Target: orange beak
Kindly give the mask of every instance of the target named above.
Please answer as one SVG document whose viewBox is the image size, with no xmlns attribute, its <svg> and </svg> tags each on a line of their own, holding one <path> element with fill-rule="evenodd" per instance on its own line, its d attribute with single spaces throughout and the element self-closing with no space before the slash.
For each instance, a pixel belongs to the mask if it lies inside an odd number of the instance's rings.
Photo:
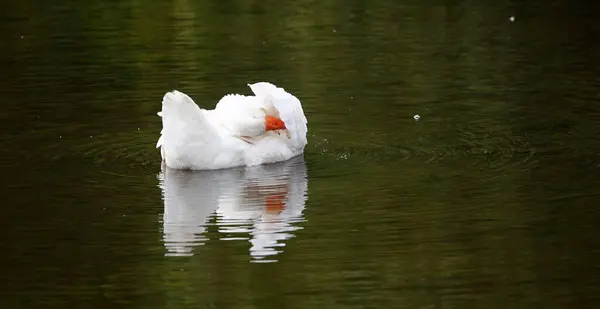
<svg viewBox="0 0 600 309">
<path fill-rule="evenodd" d="M 279 118 L 278 117 L 270 116 L 266 116 L 265 119 L 265 125 L 266 131 L 285 129 L 286 129 L 285 123 Z"/>
<path fill-rule="evenodd" d="M 285 196 L 282 194 L 278 194 L 274 195 L 271 195 L 266 198 L 266 211 L 272 213 L 278 213 L 282 212 L 285 208 Z"/>
</svg>

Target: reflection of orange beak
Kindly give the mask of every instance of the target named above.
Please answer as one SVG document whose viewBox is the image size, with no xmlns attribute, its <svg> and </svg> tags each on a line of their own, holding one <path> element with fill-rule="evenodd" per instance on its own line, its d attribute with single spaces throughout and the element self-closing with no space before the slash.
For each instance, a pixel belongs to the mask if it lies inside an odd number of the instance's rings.
<svg viewBox="0 0 600 309">
<path fill-rule="evenodd" d="M 265 125 L 266 131 L 285 129 L 286 129 L 285 123 L 279 118 L 278 117 L 270 116 L 266 116 L 265 119 Z"/>
<path fill-rule="evenodd" d="M 279 213 L 285 209 L 285 202 L 284 204 L 285 197 L 282 193 L 278 195 L 269 195 L 266 199 L 266 208 L 267 212 L 275 213 Z"/>
</svg>

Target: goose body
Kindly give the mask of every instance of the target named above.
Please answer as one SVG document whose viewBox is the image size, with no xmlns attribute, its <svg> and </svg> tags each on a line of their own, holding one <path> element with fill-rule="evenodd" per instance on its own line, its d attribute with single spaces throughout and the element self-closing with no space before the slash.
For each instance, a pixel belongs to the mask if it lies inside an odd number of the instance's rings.
<svg viewBox="0 0 600 309">
<path fill-rule="evenodd" d="M 186 94 L 176 90 L 166 93 L 162 102 L 162 110 L 158 114 L 162 119 L 162 131 L 156 146 L 160 149 L 162 159 L 167 166 L 174 169 L 210 170 L 242 166 L 250 166 L 285 161 L 302 154 L 307 143 L 307 121 L 300 102 L 295 96 L 268 82 L 261 82 L 248 85 L 255 95 L 249 96 L 234 94 L 225 95 L 212 110 L 202 109 Z"/>
</svg>

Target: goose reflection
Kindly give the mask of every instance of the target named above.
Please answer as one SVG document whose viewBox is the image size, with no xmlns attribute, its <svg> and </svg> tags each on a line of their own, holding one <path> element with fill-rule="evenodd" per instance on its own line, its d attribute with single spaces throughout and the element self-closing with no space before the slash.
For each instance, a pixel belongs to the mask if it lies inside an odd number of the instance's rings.
<svg viewBox="0 0 600 309">
<path fill-rule="evenodd" d="M 276 255 L 285 244 L 283 241 L 292 237 L 294 231 L 300 228 L 297 223 L 303 220 L 303 212 L 307 198 L 308 182 L 305 162 L 301 156 L 282 163 L 213 171 L 185 171 L 163 168 L 159 176 L 164 202 L 163 229 L 164 243 L 167 255 L 192 255 L 194 247 L 202 245 L 207 241 L 206 229 L 210 220 L 214 217 L 221 241 L 247 240 L 251 242 L 250 255 L 257 261 L 267 261 L 264 257 Z"/>
</svg>

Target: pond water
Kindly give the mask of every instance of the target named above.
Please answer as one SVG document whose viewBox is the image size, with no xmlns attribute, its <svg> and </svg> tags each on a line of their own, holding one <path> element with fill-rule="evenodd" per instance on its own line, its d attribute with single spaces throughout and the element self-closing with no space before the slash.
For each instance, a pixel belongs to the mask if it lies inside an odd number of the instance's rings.
<svg viewBox="0 0 600 309">
<path fill-rule="evenodd" d="M 594 7 L 566 2 L 460 1 L 298 1 L 287 3 L 272 1 L 93 1 L 82 3 L 62 0 L 2 3 L 0 12 L 2 109 L 0 113 L 2 234 L 0 306 L 4 308 L 359 308 L 591 308 L 600 301 L 600 155 L 600 42 Z M 309 143 L 303 156 L 280 164 L 215 171 L 189 172 L 161 168 L 160 155 L 155 146 L 161 126 L 157 113 L 163 93 L 176 88 L 191 95 L 201 107 L 210 108 L 226 93 L 250 94 L 247 83 L 269 80 L 300 98 L 309 122 Z"/>
</svg>

